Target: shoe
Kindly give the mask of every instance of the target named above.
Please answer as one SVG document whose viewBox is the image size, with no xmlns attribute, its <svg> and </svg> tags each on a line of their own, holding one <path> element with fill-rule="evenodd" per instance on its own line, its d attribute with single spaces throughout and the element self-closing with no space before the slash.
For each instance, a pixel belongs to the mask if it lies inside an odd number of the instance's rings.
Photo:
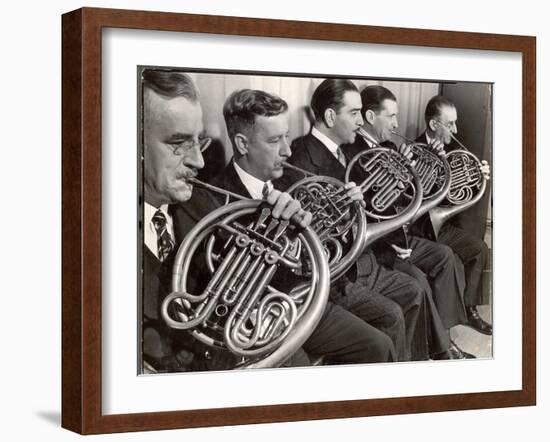
<svg viewBox="0 0 550 442">
<path fill-rule="evenodd" d="M 448 351 L 452 353 L 455 357 L 451 358 L 454 359 L 476 359 L 476 356 L 467 352 L 466 352 L 458 347 L 458 346 L 455 342 L 451 340 L 451 345 Z"/>
<path fill-rule="evenodd" d="M 431 355 L 430 358 L 432 360 L 446 360 L 457 359 L 452 351 L 448 350 L 446 350 L 446 351 Z"/>
<path fill-rule="evenodd" d="M 473 355 L 464 351 L 457 346 L 452 340 L 451 345 L 446 351 L 431 355 L 429 359 L 436 360 L 447 360 L 468 359 L 473 359 L 477 358 Z"/>
<path fill-rule="evenodd" d="M 492 325 L 483 320 L 480 316 L 475 305 L 467 308 L 467 315 L 468 321 L 466 325 L 472 328 L 480 333 L 487 335 L 492 335 Z"/>
</svg>

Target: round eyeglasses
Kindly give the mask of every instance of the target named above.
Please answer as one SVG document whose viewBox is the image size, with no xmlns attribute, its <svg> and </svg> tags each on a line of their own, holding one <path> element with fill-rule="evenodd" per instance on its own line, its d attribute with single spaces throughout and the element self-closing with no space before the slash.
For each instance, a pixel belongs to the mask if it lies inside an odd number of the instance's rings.
<svg viewBox="0 0 550 442">
<path fill-rule="evenodd" d="M 204 137 L 199 139 L 196 141 L 191 139 L 184 141 L 172 144 L 172 150 L 173 154 L 177 156 L 181 156 L 185 154 L 193 149 L 198 146 L 201 153 L 205 151 L 210 145 L 213 139 L 209 137 Z"/>
</svg>

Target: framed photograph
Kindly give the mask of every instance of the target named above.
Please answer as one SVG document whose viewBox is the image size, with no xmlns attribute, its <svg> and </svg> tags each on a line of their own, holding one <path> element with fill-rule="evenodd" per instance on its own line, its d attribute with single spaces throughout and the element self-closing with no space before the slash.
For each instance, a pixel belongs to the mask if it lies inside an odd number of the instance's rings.
<svg viewBox="0 0 550 442">
<path fill-rule="evenodd" d="M 86 434 L 532 405 L 536 402 L 535 226 L 535 39 L 530 37 L 152 12 L 84 8 L 63 15 L 63 255 L 62 426 Z M 285 200 L 287 192 L 301 203 L 300 207 Z"/>
</svg>

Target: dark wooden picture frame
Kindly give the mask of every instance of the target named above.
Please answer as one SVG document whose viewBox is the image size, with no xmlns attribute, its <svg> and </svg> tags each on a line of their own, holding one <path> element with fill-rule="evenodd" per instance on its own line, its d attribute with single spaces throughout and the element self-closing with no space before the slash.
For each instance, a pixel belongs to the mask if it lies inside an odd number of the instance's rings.
<svg viewBox="0 0 550 442">
<path fill-rule="evenodd" d="M 62 270 L 62 426 L 76 432 L 87 434 L 323 419 L 532 405 L 536 403 L 536 183 L 535 165 L 536 123 L 536 43 L 533 37 L 394 28 L 154 12 L 84 8 L 62 15 L 62 102 L 63 110 L 62 141 L 63 145 L 62 194 Z M 101 213 L 102 176 L 101 161 L 101 66 L 102 60 L 101 47 L 102 29 L 106 27 L 264 37 L 273 37 L 331 41 L 517 52 L 522 55 L 523 144 L 523 212 L 522 377 L 521 390 L 392 398 L 356 400 L 126 414 L 103 415 L 101 404 L 102 327 L 101 316 Z"/>
</svg>

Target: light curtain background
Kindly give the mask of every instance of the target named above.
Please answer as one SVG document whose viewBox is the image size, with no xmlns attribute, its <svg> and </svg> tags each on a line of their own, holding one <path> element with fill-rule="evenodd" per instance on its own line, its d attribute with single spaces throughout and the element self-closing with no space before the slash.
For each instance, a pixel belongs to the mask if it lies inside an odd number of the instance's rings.
<svg viewBox="0 0 550 442">
<path fill-rule="evenodd" d="M 216 73 L 188 72 L 199 88 L 200 100 L 203 109 L 205 132 L 216 140 L 205 154 L 205 166 L 198 177 L 207 181 L 218 174 L 230 160 L 233 154 L 223 118 L 223 106 L 228 96 L 234 91 L 246 88 L 262 90 L 282 98 L 289 104 L 289 127 L 291 140 L 306 134 L 311 130 L 312 113 L 309 106 L 312 94 L 324 78 L 317 76 L 313 77 L 281 75 L 248 75 L 244 73 Z M 456 104 L 458 113 L 458 136 L 478 158 L 491 162 L 492 132 L 492 102 L 491 85 L 487 83 L 419 81 L 419 79 L 407 80 L 395 80 L 368 78 L 351 79 L 360 90 L 370 85 L 381 85 L 393 92 L 397 99 L 398 107 L 398 125 L 397 132 L 413 140 L 425 130 L 424 112 L 428 102 L 434 95 L 443 94 L 449 98 Z M 457 222 L 477 237 L 483 238 L 491 246 L 491 182 L 489 187 L 480 203 L 455 217 Z M 398 145 L 403 144 L 403 140 L 395 135 L 392 140 Z"/>
<path fill-rule="evenodd" d="M 290 138 L 294 139 L 309 132 L 311 124 L 309 106 L 312 94 L 324 78 L 308 78 L 254 75 L 244 75 L 213 73 L 189 73 L 199 87 L 201 104 L 203 108 L 205 129 L 208 135 L 220 141 L 225 148 L 225 162 L 229 161 L 232 154 L 231 149 L 231 144 L 226 131 L 222 111 L 225 100 L 233 91 L 244 88 L 259 89 L 280 96 L 289 104 L 290 128 Z M 429 99 L 440 92 L 441 83 L 352 79 L 360 90 L 369 85 L 377 84 L 388 88 L 395 94 L 399 107 L 398 123 L 399 127 L 398 131 L 407 137 L 413 139 L 424 130 L 424 110 Z M 400 139 L 394 140 L 399 143 Z"/>
</svg>

